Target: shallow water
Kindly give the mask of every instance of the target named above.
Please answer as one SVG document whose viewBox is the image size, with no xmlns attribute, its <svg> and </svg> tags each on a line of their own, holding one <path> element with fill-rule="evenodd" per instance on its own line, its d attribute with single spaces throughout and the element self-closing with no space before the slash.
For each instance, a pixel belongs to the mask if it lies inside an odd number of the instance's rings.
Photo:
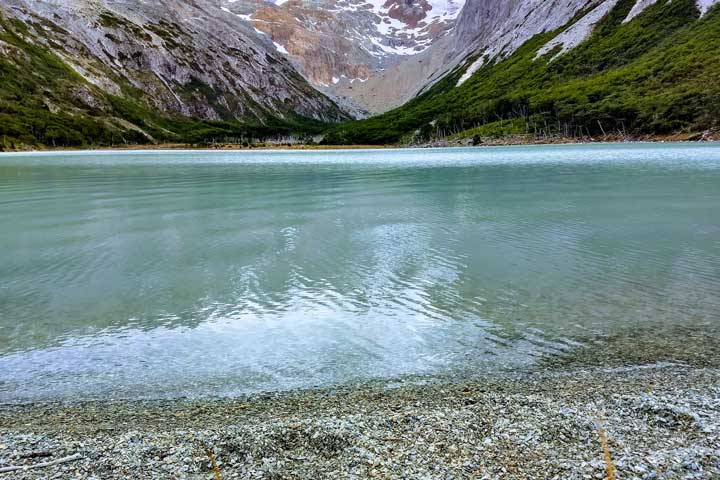
<svg viewBox="0 0 720 480">
<path fill-rule="evenodd" d="M 0 155 L 0 401 L 54 398 L 165 397 L 238 394 L 416 374 L 470 373 L 525 368 L 619 332 L 652 331 L 659 339 L 681 327 L 704 329 L 720 322 L 720 145 L 636 144 L 462 149 L 301 152 L 112 152 Z"/>
</svg>

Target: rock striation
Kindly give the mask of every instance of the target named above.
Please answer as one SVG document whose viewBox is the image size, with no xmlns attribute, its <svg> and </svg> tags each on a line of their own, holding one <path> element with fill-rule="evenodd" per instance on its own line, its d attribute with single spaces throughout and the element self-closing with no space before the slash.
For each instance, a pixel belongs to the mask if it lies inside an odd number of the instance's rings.
<svg viewBox="0 0 720 480">
<path fill-rule="evenodd" d="M 361 115 L 363 109 L 376 110 L 355 93 L 364 91 L 363 84 L 410 58 L 428 50 L 439 40 L 450 34 L 465 0 L 294 0 L 270 2 L 254 0 L 223 0 L 223 10 L 233 14 L 252 26 L 259 35 L 268 37 L 274 44 L 277 51 L 286 55 L 309 82 L 322 91 L 356 104 Z"/>
<path fill-rule="evenodd" d="M 113 95 L 137 97 L 162 112 L 206 120 L 251 119 L 263 121 L 269 118 L 298 115 L 324 121 L 338 121 L 347 117 L 332 100 L 312 87 L 274 47 L 270 41 L 256 34 L 252 27 L 234 15 L 229 15 L 214 2 L 167 0 L 144 2 L 116 0 L 65 0 L 61 1 L 5 0 L 0 7 L 1 17 L 22 22 L 27 28 L 27 40 L 41 45 L 60 57 L 88 82 Z"/>
</svg>

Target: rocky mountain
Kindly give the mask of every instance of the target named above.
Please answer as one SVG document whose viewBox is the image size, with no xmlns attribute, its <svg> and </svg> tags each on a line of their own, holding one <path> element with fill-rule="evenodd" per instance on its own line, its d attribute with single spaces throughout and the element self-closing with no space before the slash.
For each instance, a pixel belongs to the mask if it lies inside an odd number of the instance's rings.
<svg viewBox="0 0 720 480">
<path fill-rule="evenodd" d="M 352 92 L 341 86 L 339 93 L 349 96 L 372 113 L 382 113 L 405 103 L 442 78 L 455 68 L 464 67 L 464 75 L 460 78 L 461 83 L 471 77 L 474 72 L 489 62 L 508 57 L 522 45 L 536 35 L 555 30 L 567 24 L 575 18 L 580 20 L 570 31 L 556 41 L 566 51 L 578 45 L 590 36 L 596 24 L 601 20 L 618 4 L 618 0 L 467 0 L 449 33 L 434 40 L 427 49 L 406 57 L 382 70 L 361 85 L 355 85 Z M 628 4 L 630 9 L 623 21 L 628 22 L 662 0 L 629 0 L 621 3 Z M 697 8 L 703 16 L 719 0 L 695 0 Z M 548 50 L 557 44 L 548 45 Z"/>
<path fill-rule="evenodd" d="M 289 123 L 299 118 L 331 123 L 349 118 L 332 100 L 312 87 L 266 37 L 257 33 L 248 22 L 226 12 L 215 1 L 161 0 L 150 2 L 119 0 L 4 0 L 0 5 L 0 47 L 6 54 L 0 61 L 3 80 L 0 84 L 0 104 L 6 112 L 29 107 L 28 103 L 38 99 L 44 110 L 94 116 L 104 125 L 112 124 L 124 131 L 131 127 L 151 138 L 167 129 L 167 125 L 146 128 L 133 121 L 130 107 L 148 110 L 163 117 L 209 121 L 236 121 L 261 125 L 276 121 Z M 49 78 L 43 78 L 39 72 L 52 66 L 58 71 Z M 48 83 L 64 81 L 50 92 Z M 27 95 L 15 97 L 12 90 L 25 91 Z M 118 99 L 124 100 L 125 108 L 118 108 Z M 39 73 L 27 75 L 33 68 Z M 18 123 L 16 111 L 13 123 Z"/>
<path fill-rule="evenodd" d="M 470 76 L 488 60 L 511 54 L 525 42 L 535 35 L 557 29 L 591 6 L 602 4 L 604 8 L 615 2 L 598 0 L 467 0 L 450 35 L 438 42 L 422 54 L 407 59 L 373 78 L 357 96 L 373 113 L 381 113 L 403 104 L 443 77 L 451 70 L 472 57 L 477 57 L 466 70 L 464 80 Z M 386 85 L 402 85 L 402 91 L 393 93 L 390 99 L 384 93 Z M 643 0 L 638 0 L 638 4 L 647 2 Z"/>
<path fill-rule="evenodd" d="M 316 87 L 334 96 L 348 99 L 357 112 L 367 109 L 372 112 L 378 111 L 371 102 L 362 101 L 362 94 L 355 94 L 355 90 L 363 91 L 362 85 L 411 57 L 424 52 L 452 31 L 456 19 L 462 9 L 464 0 L 282 0 L 273 3 L 259 0 L 223 0 L 223 10 L 237 16 L 253 27 L 259 34 L 267 36 L 274 44 L 278 52 L 287 55 L 300 72 Z"/>
<path fill-rule="evenodd" d="M 320 132 L 324 123 L 383 113 L 407 103 L 403 116 L 421 104 L 427 108 L 396 130 L 386 128 L 386 115 L 371 120 L 383 134 L 365 136 L 360 143 L 396 140 L 434 125 L 452 124 L 452 131 L 464 130 L 468 120 L 480 125 L 494 100 L 488 94 L 528 97 L 523 90 L 505 83 L 513 65 L 521 64 L 516 85 L 526 82 L 529 93 L 544 80 L 546 91 L 568 82 L 579 82 L 585 75 L 607 73 L 621 64 L 627 66 L 660 49 L 670 47 L 665 38 L 708 18 L 717 18 L 712 0 L 324 0 L 4 0 L 0 6 L 0 132 L 6 138 L 77 144 L 92 137 L 163 141 L 226 137 L 241 138 L 302 130 L 306 136 Z M 474 79 L 494 75 L 491 85 Z M 557 70 L 568 61 L 574 64 L 559 75 Z M 655 18 L 656 24 L 646 24 L 648 18 Z"/>
<path fill-rule="evenodd" d="M 363 110 L 373 114 L 381 113 L 404 103 L 475 51 L 484 50 L 489 57 L 511 52 L 535 34 L 555 29 L 569 21 L 572 17 L 599 0 L 469 0 L 466 5 L 464 0 L 283 0 L 274 3 L 261 0 L 223 0 L 223 9 L 240 17 L 272 40 L 278 51 L 288 56 L 301 73 L 315 86 L 338 99 L 356 114 L 362 115 Z"/>
<path fill-rule="evenodd" d="M 453 32 L 422 53 L 376 78 L 373 89 L 402 77 L 408 79 L 405 105 L 384 115 L 338 127 L 327 134 L 328 143 L 410 143 L 441 139 L 479 138 L 512 135 L 547 138 L 665 135 L 689 135 L 720 129 L 720 8 L 717 0 L 512 0 L 506 2 L 467 0 Z"/>
</svg>

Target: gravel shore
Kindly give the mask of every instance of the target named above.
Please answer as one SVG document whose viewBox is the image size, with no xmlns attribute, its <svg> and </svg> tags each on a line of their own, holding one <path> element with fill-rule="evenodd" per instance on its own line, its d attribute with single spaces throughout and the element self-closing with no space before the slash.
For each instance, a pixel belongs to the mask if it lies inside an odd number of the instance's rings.
<svg viewBox="0 0 720 480">
<path fill-rule="evenodd" d="M 83 458 L 56 465 L 1 474 L 0 478 L 26 479 L 47 478 L 185 478 L 189 479 L 272 478 L 403 478 L 454 479 L 462 478 L 555 479 L 701 479 L 720 478 L 720 369 L 665 364 L 638 367 L 574 367 L 462 380 L 418 379 L 254 396 L 238 399 L 57 403 L 0 406 L 0 466 L 31 465 L 77 454 Z"/>
</svg>

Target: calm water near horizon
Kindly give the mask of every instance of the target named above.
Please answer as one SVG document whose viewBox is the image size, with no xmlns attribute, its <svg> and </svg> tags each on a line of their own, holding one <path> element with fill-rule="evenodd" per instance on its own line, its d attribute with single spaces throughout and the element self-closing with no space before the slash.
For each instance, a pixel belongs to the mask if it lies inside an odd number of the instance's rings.
<svg viewBox="0 0 720 480">
<path fill-rule="evenodd" d="M 229 395 L 422 374 L 467 374 L 529 368 L 548 357 L 561 356 L 609 336 L 649 330 L 659 339 L 681 327 L 704 329 L 720 324 L 720 144 L 624 144 L 415 150 L 248 152 L 79 152 L 0 155 L 0 402 L 40 399 Z"/>
</svg>

